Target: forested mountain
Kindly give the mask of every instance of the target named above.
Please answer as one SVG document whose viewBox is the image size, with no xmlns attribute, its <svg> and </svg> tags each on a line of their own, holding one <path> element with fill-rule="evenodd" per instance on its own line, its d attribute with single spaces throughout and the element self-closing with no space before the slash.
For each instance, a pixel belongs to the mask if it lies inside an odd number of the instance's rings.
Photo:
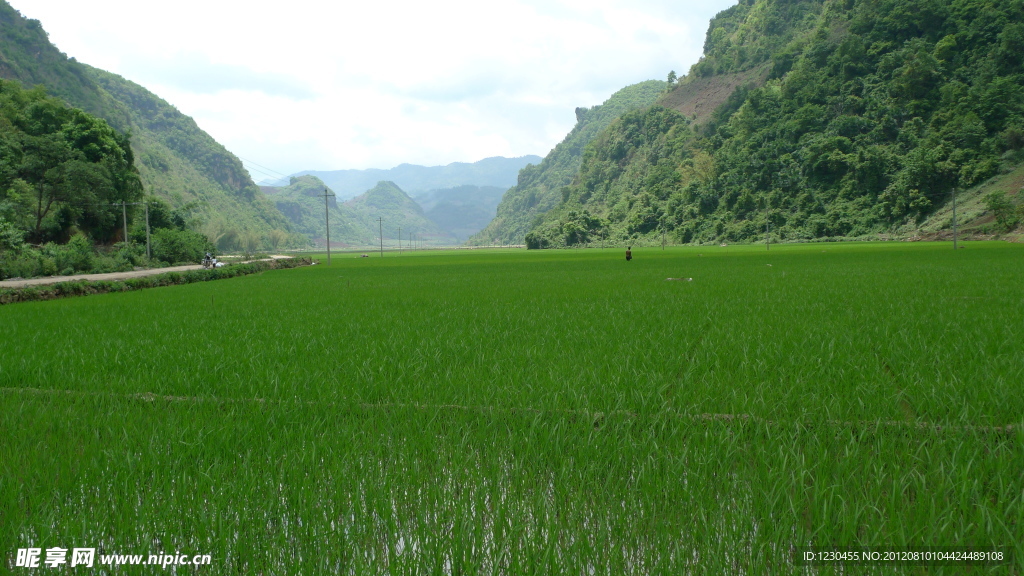
<svg viewBox="0 0 1024 576">
<path fill-rule="evenodd" d="M 311 242 L 323 242 L 326 237 L 325 204 L 324 192 L 331 192 L 323 182 L 316 177 L 308 176 L 292 177 L 289 186 L 273 187 L 261 186 L 260 189 L 275 206 L 292 224 L 292 229 L 308 238 Z M 335 197 L 327 196 L 326 203 L 334 226 L 332 232 L 332 242 L 354 243 L 359 236 L 352 227 L 345 228 L 352 220 L 352 213 L 339 205 Z"/>
<path fill-rule="evenodd" d="M 371 237 L 378 237 L 378 231 L 382 229 L 385 240 L 385 246 L 396 244 L 399 232 L 404 240 L 413 234 L 423 245 L 454 245 L 456 240 L 427 218 L 422 208 L 407 194 L 393 182 L 382 181 L 362 195 L 348 201 L 343 204 L 354 212 L 356 220 L 372 233 Z"/>
<path fill-rule="evenodd" d="M 366 247 L 379 245 L 379 232 L 383 230 L 386 248 L 397 245 L 400 227 L 404 245 L 410 234 L 416 235 L 421 242 L 433 245 L 451 245 L 456 243 L 456 239 L 442 230 L 426 217 L 422 208 L 394 183 L 382 181 L 368 191 L 346 202 L 338 202 L 336 197 L 328 196 L 326 202 L 330 215 L 330 234 L 332 246 Z M 263 192 L 292 223 L 295 230 L 309 238 L 314 244 L 322 246 L 326 243 L 325 191 L 334 193 L 323 181 L 312 175 L 292 176 L 287 187 L 262 187 Z"/>
<path fill-rule="evenodd" d="M 950 199 L 951 190 L 976 186 L 1024 161 L 1024 2 L 977 0 L 743 0 L 711 21 L 702 59 L 658 105 L 624 114 L 587 147 L 577 178 L 561 192 L 559 203 L 529 235 L 528 245 L 569 245 L 601 238 L 623 240 L 660 236 L 663 230 L 678 241 L 763 240 L 767 225 L 774 240 L 864 236 L 912 231 Z"/>
<path fill-rule="evenodd" d="M 391 181 L 408 193 L 414 195 L 438 189 L 452 188 L 466 185 L 508 188 L 514 184 L 520 170 L 529 164 L 539 162 L 541 157 L 531 155 L 516 158 L 492 157 L 472 163 L 455 162 L 444 166 L 426 166 L 403 164 L 391 169 L 378 169 L 318 171 L 310 170 L 299 172 L 292 176 L 312 175 L 324 181 L 338 196 L 339 200 L 347 200 L 363 193 L 382 181 Z M 282 186 L 287 183 L 283 181 L 261 182 L 262 185 Z"/>
<path fill-rule="evenodd" d="M 646 107 L 654 103 L 663 92 L 666 86 L 665 82 L 651 80 L 626 87 L 618 91 L 602 104 L 591 108 L 576 108 L 577 123 L 567 136 L 538 164 L 527 166 L 520 171 L 516 185 L 507 191 L 497 209 L 497 215 L 489 225 L 470 239 L 469 244 L 481 245 L 510 243 L 519 245 L 538 217 L 559 204 L 562 188 L 570 183 L 578 171 L 585 146 L 614 120 L 628 111 Z"/>
<path fill-rule="evenodd" d="M 48 92 L 72 106 L 104 119 L 121 134 L 130 134 L 135 164 L 146 192 L 168 200 L 174 207 L 190 213 L 193 225 L 204 228 L 213 238 L 236 238 L 241 233 L 266 234 L 275 229 L 288 229 L 288 221 L 261 194 L 238 159 L 198 127 L 194 121 L 140 86 L 115 75 L 87 66 L 67 57 L 51 44 L 40 22 L 26 19 L 4 1 L 0 0 L 0 77 L 16 80 L 29 87 L 42 84 Z"/>
</svg>

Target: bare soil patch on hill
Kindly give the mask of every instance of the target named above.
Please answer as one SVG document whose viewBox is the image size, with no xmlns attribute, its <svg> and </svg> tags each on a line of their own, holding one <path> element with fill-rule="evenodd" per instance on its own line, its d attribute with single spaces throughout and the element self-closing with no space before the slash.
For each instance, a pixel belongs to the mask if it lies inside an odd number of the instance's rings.
<svg viewBox="0 0 1024 576">
<path fill-rule="evenodd" d="M 722 105 L 737 88 L 751 84 L 757 86 L 763 85 L 767 79 L 769 70 L 766 65 L 748 71 L 704 77 L 689 76 L 681 82 L 679 86 L 661 98 L 658 104 L 680 112 L 696 124 L 705 123 L 718 108 Z"/>
</svg>

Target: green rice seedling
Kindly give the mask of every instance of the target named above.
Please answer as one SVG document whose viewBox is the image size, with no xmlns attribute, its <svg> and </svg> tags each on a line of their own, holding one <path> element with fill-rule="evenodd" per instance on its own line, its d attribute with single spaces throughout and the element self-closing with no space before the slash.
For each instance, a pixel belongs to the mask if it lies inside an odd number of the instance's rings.
<svg viewBox="0 0 1024 576">
<path fill-rule="evenodd" d="M 110 552 L 147 554 L 168 551 L 212 555 L 214 573 L 501 574 L 860 573 L 857 565 L 798 567 L 793 556 L 799 546 L 1003 546 L 1015 553 L 1012 562 L 994 566 L 929 566 L 928 573 L 1020 573 L 1024 559 L 1024 438 L 1021 246 L 977 243 L 955 252 L 942 243 L 774 246 L 769 255 L 752 247 L 638 249 L 628 268 L 613 250 L 425 253 L 381 258 L 336 258 L 333 264 L 161 288 L 0 307 L 0 554 L 11 571 L 17 548 L 94 546 Z M 876 566 L 879 573 L 903 573 L 913 568 Z"/>
</svg>

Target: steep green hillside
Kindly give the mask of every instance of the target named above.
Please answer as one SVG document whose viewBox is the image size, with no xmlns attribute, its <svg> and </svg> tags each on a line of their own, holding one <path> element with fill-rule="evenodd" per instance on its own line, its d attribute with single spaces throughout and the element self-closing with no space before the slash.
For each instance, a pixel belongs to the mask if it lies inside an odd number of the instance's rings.
<svg viewBox="0 0 1024 576">
<path fill-rule="evenodd" d="M 67 57 L 51 44 L 39 21 L 25 19 L 5 2 L 0 0 L 0 77 L 18 80 L 27 85 L 43 84 L 48 92 L 79 108 L 104 119 L 119 132 L 130 133 L 135 159 L 146 192 L 167 199 L 177 208 L 192 205 L 196 224 L 201 224 L 213 236 L 246 231 L 263 235 L 274 229 L 286 229 L 289 223 L 260 193 L 238 159 L 198 127 L 192 119 L 182 114 L 169 104 L 140 86 L 113 74 L 87 66 Z"/>
<path fill-rule="evenodd" d="M 290 222 L 293 230 L 306 237 L 310 241 L 322 243 L 326 237 L 325 204 L 324 192 L 328 189 L 324 183 L 316 177 L 308 176 L 292 177 L 289 185 L 285 187 L 260 187 L 263 193 Z M 338 204 L 335 197 L 328 196 L 327 200 L 332 224 L 332 243 L 354 244 L 360 236 L 351 225 L 353 218 L 352 212 Z"/>
<path fill-rule="evenodd" d="M 910 233 L 947 202 L 954 187 L 969 188 L 1012 168 L 1024 158 L 1024 1 L 994 2 L 974 0 L 745 0 L 716 17 L 710 25 L 704 58 L 662 103 L 673 108 L 656 107 L 626 114 L 588 147 L 579 175 L 531 237 L 535 245 L 566 245 L 603 237 L 620 240 L 660 236 L 663 230 L 679 241 L 764 240 L 766 225 L 774 239 L 801 239 Z M 732 82 L 733 90 L 713 112 L 695 120 L 695 98 L 710 98 L 693 84 L 719 78 L 718 88 L 742 74 L 748 82 Z"/>
<path fill-rule="evenodd" d="M 410 234 L 416 235 L 420 241 L 435 245 L 451 245 L 456 241 L 427 218 L 420 206 L 392 182 L 379 182 L 376 186 L 358 197 L 342 203 L 332 196 L 327 199 L 330 215 L 330 234 L 332 246 L 350 246 L 354 247 L 379 246 L 379 230 L 383 228 L 386 247 L 398 244 L 398 231 L 400 227 L 404 246 Z M 326 245 L 325 201 L 323 195 L 326 190 L 333 192 L 323 181 L 312 175 L 292 176 L 287 187 L 261 187 L 269 200 L 291 221 L 293 228 L 317 245 Z"/>
<path fill-rule="evenodd" d="M 958 234 L 961 239 L 984 238 L 996 235 L 1009 239 L 1024 240 L 1024 234 L 1005 234 L 1015 229 L 1019 232 L 1024 221 L 1024 194 L 1020 194 L 1024 186 L 1024 164 L 1018 164 L 1014 170 L 1002 173 L 973 188 L 958 192 L 956 205 Z M 936 238 L 952 239 L 952 202 L 934 211 L 918 228 L 919 238 L 929 239 Z M 999 204 L 1004 204 L 1004 208 L 1009 208 L 1008 213 L 1002 215 Z"/>
<path fill-rule="evenodd" d="M 74 59 L 69 59 L 49 42 L 47 34 L 38 20 L 26 19 L 4 0 L 0 0 L 0 77 L 19 80 L 28 87 L 43 84 L 49 93 L 73 105 L 105 119 L 118 130 L 126 130 L 128 118 L 99 88 L 89 76 L 87 70 Z"/>
<path fill-rule="evenodd" d="M 651 80 L 623 88 L 614 94 L 602 105 L 576 109 L 577 123 L 570 133 L 537 165 L 529 165 L 520 171 L 517 184 L 506 193 L 497 209 L 497 215 L 489 225 L 470 239 L 469 244 L 484 245 L 495 243 L 521 243 L 537 218 L 558 204 L 561 199 L 561 189 L 572 181 L 579 168 L 584 148 L 594 137 L 625 112 L 649 106 L 662 94 L 666 86 L 664 82 Z"/>
<path fill-rule="evenodd" d="M 244 168 L 240 160 L 198 127 L 193 119 L 179 112 L 165 101 L 141 87 L 119 76 L 87 66 L 83 66 L 101 89 L 123 106 L 129 117 L 129 127 L 136 150 L 137 165 L 148 192 L 169 199 L 175 207 L 196 201 L 199 214 L 205 219 L 208 227 L 265 233 L 273 229 L 288 229 L 288 222 L 263 196 Z"/>
</svg>

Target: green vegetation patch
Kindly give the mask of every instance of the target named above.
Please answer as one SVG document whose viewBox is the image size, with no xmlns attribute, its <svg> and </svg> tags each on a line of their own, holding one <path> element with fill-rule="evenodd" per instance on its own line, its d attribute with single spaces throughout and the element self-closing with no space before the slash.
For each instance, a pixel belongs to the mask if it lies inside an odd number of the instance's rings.
<svg viewBox="0 0 1024 576">
<path fill-rule="evenodd" d="M 143 192 L 128 136 L 115 131 L 104 120 L 67 106 L 60 100 L 47 96 L 44 89 L 22 90 L 20 83 L 0 79 L 0 229 L 13 227 L 13 231 L 4 234 L 6 241 L 0 241 L 0 251 L 19 245 L 22 237 L 36 244 L 51 240 L 66 241 L 74 230 L 80 230 L 100 238 L 111 239 L 122 221 L 114 204 L 124 202 L 133 203 L 141 198 Z"/>
<path fill-rule="evenodd" d="M 1008 546 L 1016 557 L 996 573 L 1021 571 L 1024 536 L 1024 407 L 1018 384 L 1024 380 L 1021 245 L 972 243 L 955 252 L 948 243 L 806 245 L 638 249 L 628 264 L 621 250 L 432 252 L 380 258 L 335 257 L 332 265 L 157 291 L 129 292 L 0 308 L 5 340 L 0 357 L 0 551 L 30 546 L 93 546 L 147 555 L 153 547 L 213 555 L 216 572 L 317 573 L 792 573 L 795 546 Z M 929 573 L 963 573 L 961 567 L 929 568 Z"/>
<path fill-rule="evenodd" d="M 861 238 L 914 234 L 950 202 L 953 189 L 968 190 L 1015 169 L 1024 157 L 1024 2 L 980 3 L 974 0 L 793 0 L 743 0 L 711 21 L 702 59 L 675 91 L 659 101 L 673 110 L 656 107 L 625 112 L 588 143 L 571 181 L 564 182 L 557 205 L 548 204 L 541 219 L 531 223 L 529 244 L 539 247 L 584 244 L 600 237 L 620 241 L 669 235 L 683 242 L 801 240 L 834 237 Z M 1013 232 L 1023 220 L 1014 200 L 998 195 L 985 204 L 993 218 L 988 233 Z M 715 102 L 718 108 L 709 115 L 708 102 Z M 727 97 L 720 91 L 725 85 L 733 89 Z"/>
</svg>

